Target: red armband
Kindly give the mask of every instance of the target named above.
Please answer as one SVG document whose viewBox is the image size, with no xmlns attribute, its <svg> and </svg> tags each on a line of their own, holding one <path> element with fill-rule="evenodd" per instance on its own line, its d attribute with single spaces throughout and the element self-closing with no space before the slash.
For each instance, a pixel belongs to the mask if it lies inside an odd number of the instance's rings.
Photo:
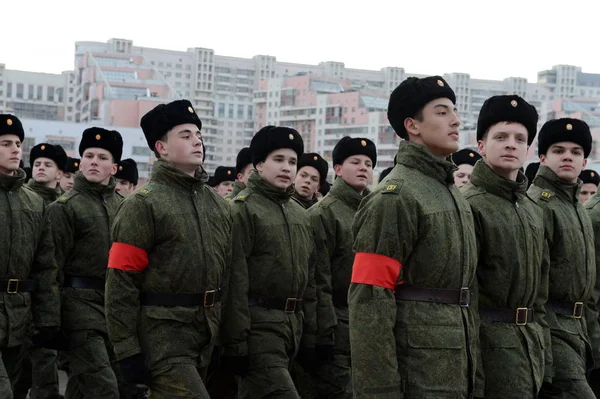
<svg viewBox="0 0 600 399">
<path fill-rule="evenodd" d="M 141 272 L 145 270 L 148 265 L 148 257 L 147 252 L 140 248 L 132 245 L 118 242 L 114 242 L 110 250 L 109 257 L 108 267 L 125 271 L 134 271 Z"/>
<path fill-rule="evenodd" d="M 394 289 L 402 267 L 400 262 L 392 258 L 382 255 L 370 253 L 357 252 L 353 264 L 351 282 L 353 283 L 366 284 L 390 289 Z"/>
</svg>

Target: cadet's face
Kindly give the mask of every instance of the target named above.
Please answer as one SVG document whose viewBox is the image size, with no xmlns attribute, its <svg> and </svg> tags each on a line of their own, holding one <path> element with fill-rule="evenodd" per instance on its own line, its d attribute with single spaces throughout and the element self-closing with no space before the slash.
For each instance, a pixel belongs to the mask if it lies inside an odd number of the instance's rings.
<svg viewBox="0 0 600 399">
<path fill-rule="evenodd" d="M 580 192 L 579 199 L 582 204 L 586 202 L 586 201 L 597 193 L 597 186 L 591 183 L 587 183 L 582 185 Z"/>
<path fill-rule="evenodd" d="M 371 159 L 365 155 L 354 155 L 345 159 L 341 165 L 335 165 L 334 170 L 337 176 L 342 179 L 350 186 L 360 193 L 369 185 L 373 178 L 373 164 Z"/>
<path fill-rule="evenodd" d="M 201 132 L 195 124 L 183 124 L 174 127 L 167 133 L 167 141 L 157 141 L 156 146 L 157 151 L 163 159 L 173 164 L 185 173 L 193 175 L 198 168 L 203 165 L 204 150 Z"/>
<path fill-rule="evenodd" d="M 135 187 L 133 184 L 126 180 L 122 179 L 117 179 L 115 191 L 119 192 L 121 195 L 126 196 L 130 195 L 133 191 L 134 191 Z"/>
<path fill-rule="evenodd" d="M 60 180 L 60 186 L 62 190 L 66 192 L 72 188 L 74 184 L 74 180 L 75 174 L 73 173 L 64 173 Z"/>
<path fill-rule="evenodd" d="M 527 141 L 528 135 L 527 129 L 521 124 L 515 123 L 499 122 L 490 127 L 483 140 L 478 141 L 478 151 L 482 156 L 487 164 L 499 175 L 511 180 L 515 180 L 518 174 L 518 170 L 522 167 L 527 157 L 528 145 Z"/>
<path fill-rule="evenodd" d="M 89 148 L 84 151 L 80 164 L 80 169 L 85 178 L 92 183 L 98 183 L 107 185 L 111 176 L 117 172 L 117 165 L 113 160 L 113 158 L 110 152 L 104 149 L 98 148 Z"/>
<path fill-rule="evenodd" d="M 265 161 L 256 165 L 256 170 L 262 178 L 275 187 L 283 191 L 287 190 L 294 181 L 297 169 L 297 156 L 296 152 L 290 149 L 280 149 L 272 152 L 268 155 Z"/>
<path fill-rule="evenodd" d="M 243 170 L 242 173 L 238 173 L 237 175 L 237 179 L 241 181 L 242 183 L 247 184 L 248 180 L 250 176 L 254 171 L 254 168 L 252 164 L 248 164 Z"/>
<path fill-rule="evenodd" d="M 230 193 L 233 191 L 234 182 L 230 181 L 225 181 L 227 182 L 221 182 L 216 188 L 216 190 L 220 196 L 225 197 Z"/>
<path fill-rule="evenodd" d="M 473 168 L 473 166 L 469 164 L 462 164 L 458 165 L 458 169 L 454 172 L 454 179 L 455 185 L 459 188 L 467 184 L 470 180 Z"/>
<path fill-rule="evenodd" d="M 57 182 L 62 176 L 62 171 L 59 170 L 56 164 L 53 160 L 46 158 L 41 157 L 35 160 L 32 169 L 32 176 L 34 180 L 38 183 L 45 184 L 51 187 L 56 187 Z"/>
<path fill-rule="evenodd" d="M 410 140 L 416 143 L 425 145 L 430 152 L 435 156 L 439 158 L 444 158 L 458 150 L 459 132 L 460 121 L 455 106 L 450 99 L 444 98 L 440 98 L 427 103 L 422 110 L 422 122 L 412 118 L 407 118 L 405 125 L 410 136 Z"/>
<path fill-rule="evenodd" d="M 6 174 L 11 175 L 18 169 L 22 154 L 21 142 L 18 136 L 10 134 L 0 136 L 0 174 Z"/>
<path fill-rule="evenodd" d="M 319 189 L 320 175 L 318 171 L 314 167 L 308 166 L 303 166 L 298 172 L 295 179 L 295 189 L 298 194 L 303 198 L 312 199 L 315 194 Z"/>
<path fill-rule="evenodd" d="M 587 164 L 587 161 L 584 157 L 584 153 L 583 149 L 580 145 L 570 142 L 560 142 L 551 145 L 545 154 L 540 156 L 540 164 L 549 167 L 560 178 L 566 181 L 573 182 L 577 181 L 578 177 Z"/>
</svg>

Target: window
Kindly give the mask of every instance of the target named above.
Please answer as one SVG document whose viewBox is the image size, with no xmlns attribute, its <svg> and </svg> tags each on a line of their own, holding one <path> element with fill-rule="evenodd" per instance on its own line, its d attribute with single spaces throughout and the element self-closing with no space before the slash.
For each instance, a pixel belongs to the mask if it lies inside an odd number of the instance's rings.
<svg viewBox="0 0 600 399">
<path fill-rule="evenodd" d="M 54 101 L 54 87 L 50 86 L 49 86 L 47 90 L 47 101 Z"/>
<path fill-rule="evenodd" d="M 37 94 L 36 99 L 40 101 L 44 100 L 43 99 L 43 87 L 42 85 L 38 85 L 37 88 Z M 72 87 L 71 90 L 72 92 Z"/>
<path fill-rule="evenodd" d="M 182 64 L 176 64 L 176 69 L 182 69 Z"/>
<path fill-rule="evenodd" d="M 167 63 L 166 66 L 168 68 L 172 68 L 172 64 L 171 63 Z"/>
<path fill-rule="evenodd" d="M 34 85 L 30 85 L 32 84 L 28 85 L 28 99 L 33 100 L 34 98 Z"/>
<path fill-rule="evenodd" d="M 64 88 L 58 88 L 57 90 L 58 102 L 63 102 L 64 100 Z"/>
<path fill-rule="evenodd" d="M 247 118 L 250 119 L 253 117 L 253 107 L 252 105 L 248 105 L 247 110 Z"/>
<path fill-rule="evenodd" d="M 181 78 L 182 76 L 182 74 L 180 73 L 175 73 L 175 77 L 177 78 Z"/>
<path fill-rule="evenodd" d="M 124 81 L 129 79 L 134 80 L 132 79 L 136 79 L 136 72 L 132 71 L 119 71 L 107 70 L 102 72 L 102 75 L 103 73 L 105 79 L 110 82 Z M 100 79 L 99 75 L 97 79 Z"/>
<path fill-rule="evenodd" d="M 237 111 L 237 119 L 244 119 L 244 105 L 240 104 L 238 104 Z"/>
<path fill-rule="evenodd" d="M 12 83 L 7 83 L 7 94 L 6 94 L 8 98 L 12 98 Z"/>
<path fill-rule="evenodd" d="M 16 97 L 19 99 L 23 99 L 24 91 L 24 85 L 18 82 L 16 92 Z"/>
<path fill-rule="evenodd" d="M 229 104 L 228 111 L 228 118 L 233 119 L 234 117 L 234 106 L 233 104 Z"/>
</svg>

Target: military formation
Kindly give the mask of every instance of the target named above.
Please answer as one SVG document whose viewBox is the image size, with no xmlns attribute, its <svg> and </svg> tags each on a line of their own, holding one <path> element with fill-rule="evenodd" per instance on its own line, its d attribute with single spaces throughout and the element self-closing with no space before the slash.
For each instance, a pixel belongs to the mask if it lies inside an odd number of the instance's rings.
<svg viewBox="0 0 600 399">
<path fill-rule="evenodd" d="M 600 176 L 585 168 L 594 140 L 585 121 L 567 118 L 549 120 L 539 130 L 537 109 L 517 95 L 493 96 L 482 105 L 477 124 L 477 149 L 458 149 L 460 121 L 454 91 L 441 76 L 406 79 L 391 93 L 387 113 L 389 123 L 401 140 L 393 166 L 384 170 L 373 183 L 378 149 L 367 137 L 342 137 L 330 152 L 334 181 L 329 184 L 330 163 L 319 154 L 306 152 L 301 134 L 288 126 L 265 126 L 256 132 L 249 146 L 238 153 L 235 166 L 219 166 L 210 177 L 202 166 L 206 155 L 200 119 L 187 99 L 159 105 L 142 117 L 140 124 L 149 147 L 156 157 L 149 180 L 140 186 L 136 161 L 122 158 L 123 142 L 120 132 L 92 126 L 81 133 L 78 158 L 70 158 L 61 146 L 42 142 L 31 149 L 28 172 L 21 161 L 25 130 L 17 116 L 0 114 L 0 249 L 0 398 L 60 398 L 58 369 L 68 374 L 65 398 L 283 398 L 348 399 L 427 398 L 596 398 L 600 393 L 600 275 L 595 271 L 600 258 Z M 539 162 L 523 167 L 537 136 Z"/>
</svg>

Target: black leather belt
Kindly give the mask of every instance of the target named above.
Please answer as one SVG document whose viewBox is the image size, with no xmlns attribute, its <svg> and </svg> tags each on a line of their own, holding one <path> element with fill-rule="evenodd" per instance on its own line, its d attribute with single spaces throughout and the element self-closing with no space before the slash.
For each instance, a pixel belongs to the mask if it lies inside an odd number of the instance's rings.
<svg viewBox="0 0 600 399">
<path fill-rule="evenodd" d="M 548 312 L 552 312 L 557 313 L 564 315 L 571 316 L 577 319 L 582 318 L 584 309 L 584 302 L 576 302 L 572 303 L 570 302 L 566 302 L 548 301 L 545 307 Z"/>
<path fill-rule="evenodd" d="M 513 309 L 479 307 L 479 311 L 481 319 L 490 322 L 513 323 L 517 325 L 525 325 L 535 321 L 535 312 L 533 308 L 528 308 L 524 307 Z"/>
<path fill-rule="evenodd" d="M 28 280 L 10 279 L 8 280 L 0 280 L 0 292 L 4 292 L 10 294 L 16 294 L 22 292 L 33 292 L 37 290 L 38 286 L 38 282 L 35 280 Z"/>
<path fill-rule="evenodd" d="M 248 296 L 248 307 L 256 306 L 265 308 L 270 309 L 281 310 L 287 313 L 296 313 L 302 310 L 302 304 L 303 300 L 298 298 L 288 298 L 284 299 L 274 298 L 270 298 L 258 296 Z"/>
<path fill-rule="evenodd" d="M 398 285 L 400 286 L 396 286 L 396 292 L 395 294 L 396 300 L 403 301 L 416 301 L 458 305 L 462 307 L 470 307 L 471 297 L 470 289 L 466 287 L 459 289 L 461 290 L 443 289 L 421 288 Z"/>
<path fill-rule="evenodd" d="M 104 279 L 91 277 L 79 277 L 66 275 L 65 277 L 63 286 L 66 287 L 80 289 L 91 289 L 95 290 L 104 291 L 105 289 L 105 283 Z"/>
<path fill-rule="evenodd" d="M 198 293 L 141 293 L 140 300 L 141 305 L 146 306 L 158 306 L 171 307 L 178 306 L 189 307 L 202 306 L 206 308 L 212 307 L 221 300 L 222 290 L 220 289 Z"/>
</svg>

